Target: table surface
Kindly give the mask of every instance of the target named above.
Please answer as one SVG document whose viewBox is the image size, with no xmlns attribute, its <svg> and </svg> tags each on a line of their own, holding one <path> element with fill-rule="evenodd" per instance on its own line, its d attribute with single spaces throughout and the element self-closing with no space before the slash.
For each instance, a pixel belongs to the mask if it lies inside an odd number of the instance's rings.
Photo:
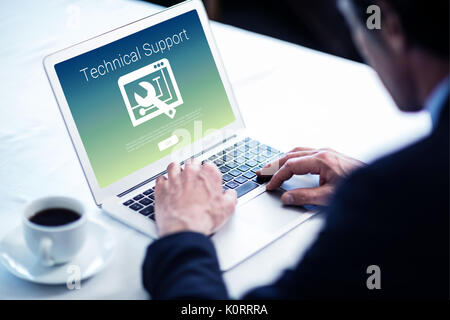
<svg viewBox="0 0 450 320">
<path fill-rule="evenodd" d="M 0 299 L 145 299 L 149 297 L 141 283 L 141 267 L 146 247 L 150 242 L 149 238 L 111 219 L 95 206 L 57 107 L 42 65 L 42 59 L 47 54 L 157 12 L 161 7 L 138 1 L 115 0 L 81 1 L 29 1 L 0 2 L 0 64 L 2 68 L 0 84 L 1 105 L 0 112 L 0 238 L 19 225 L 24 204 L 31 199 L 48 194 L 63 194 L 79 198 L 89 208 L 91 219 L 101 222 L 109 228 L 117 242 L 114 257 L 106 269 L 92 278 L 82 282 L 80 290 L 69 290 L 64 286 L 44 286 L 26 282 L 15 277 L 0 265 Z M 423 113 L 405 115 L 399 112 L 372 70 L 366 66 L 237 28 L 212 22 L 212 28 L 246 125 L 254 137 L 285 151 L 295 146 L 330 147 L 368 162 L 410 143 L 427 134 L 430 129 L 429 116 Z M 323 224 L 323 219 L 319 214 L 305 222 L 263 250 L 223 275 L 231 296 L 237 298 L 254 286 L 270 283 L 285 269 L 294 265 L 312 242 Z"/>
</svg>

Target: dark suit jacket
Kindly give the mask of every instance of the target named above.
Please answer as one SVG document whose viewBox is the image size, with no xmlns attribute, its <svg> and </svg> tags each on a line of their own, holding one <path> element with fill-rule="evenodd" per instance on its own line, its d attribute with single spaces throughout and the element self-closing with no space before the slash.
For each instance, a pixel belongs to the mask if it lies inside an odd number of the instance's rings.
<svg viewBox="0 0 450 320">
<path fill-rule="evenodd" d="M 375 298 L 389 299 L 394 298 L 431 298 L 448 299 L 449 295 L 449 109 L 448 104 L 442 111 L 439 123 L 430 136 L 407 148 L 354 173 L 341 185 L 327 211 L 325 225 L 318 238 L 295 269 L 287 271 L 273 284 L 252 290 L 243 298 L 254 299 Z M 143 267 L 143 284 L 154 299 L 198 298 L 203 299 L 227 299 L 228 295 L 219 268 L 214 248 L 209 238 L 198 233 L 182 232 L 159 239 L 149 246 Z M 381 289 L 368 289 L 366 282 L 369 276 L 366 269 L 371 265 L 379 265 Z"/>
</svg>

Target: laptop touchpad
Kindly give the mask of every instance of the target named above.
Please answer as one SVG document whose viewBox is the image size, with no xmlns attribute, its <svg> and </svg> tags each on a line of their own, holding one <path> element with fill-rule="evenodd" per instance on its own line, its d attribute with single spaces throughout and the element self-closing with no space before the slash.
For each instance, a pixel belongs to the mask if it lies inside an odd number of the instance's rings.
<svg viewBox="0 0 450 320">
<path fill-rule="evenodd" d="M 282 190 L 277 190 L 273 192 L 265 192 L 238 207 L 234 215 L 212 239 L 216 247 L 220 266 L 222 270 L 227 270 L 250 256 L 313 215 L 314 214 L 301 207 L 291 207 L 283 206 L 280 199 L 283 192 Z"/>
<path fill-rule="evenodd" d="M 249 223 L 254 228 L 269 233 L 276 231 L 292 221 L 298 219 L 300 215 L 306 212 L 306 209 L 300 207 L 288 206 L 284 206 L 281 201 L 282 190 L 277 190 L 263 193 L 250 201 L 237 208 L 236 213 L 239 219 Z"/>
</svg>

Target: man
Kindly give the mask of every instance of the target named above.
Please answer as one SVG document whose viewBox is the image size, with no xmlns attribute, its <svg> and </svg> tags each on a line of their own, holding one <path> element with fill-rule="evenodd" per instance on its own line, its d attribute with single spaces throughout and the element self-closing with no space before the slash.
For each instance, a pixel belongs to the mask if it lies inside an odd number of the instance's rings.
<svg viewBox="0 0 450 320">
<path fill-rule="evenodd" d="M 373 3 L 355 0 L 341 0 L 339 4 L 350 25 L 355 42 L 369 63 L 376 71 L 401 110 L 416 111 L 425 108 L 431 113 L 433 128 L 431 135 L 413 145 L 363 168 L 361 163 L 331 150 L 295 149 L 265 169 L 277 168 L 267 186 L 267 190 L 273 190 L 294 174 L 320 174 L 320 186 L 316 188 L 292 190 L 283 194 L 281 200 L 286 205 L 328 204 L 325 225 L 318 238 L 295 269 L 287 271 L 273 284 L 252 290 L 243 298 L 256 299 L 344 298 L 430 298 L 449 299 L 449 90 L 448 1 L 378 0 L 374 3 L 381 8 L 381 30 L 369 30 L 366 26 L 366 8 Z M 222 193 L 220 172 L 212 165 L 189 162 L 182 171 L 178 164 L 168 166 L 168 178 L 160 177 L 156 185 L 156 218 L 161 238 L 150 245 L 143 267 L 144 285 L 155 299 L 201 298 L 212 299 L 227 299 L 228 295 L 222 279 L 214 249 L 208 236 L 223 225 L 234 210 L 236 195 L 232 190 Z M 367 270 L 379 273 L 379 280 L 368 280 Z"/>
</svg>

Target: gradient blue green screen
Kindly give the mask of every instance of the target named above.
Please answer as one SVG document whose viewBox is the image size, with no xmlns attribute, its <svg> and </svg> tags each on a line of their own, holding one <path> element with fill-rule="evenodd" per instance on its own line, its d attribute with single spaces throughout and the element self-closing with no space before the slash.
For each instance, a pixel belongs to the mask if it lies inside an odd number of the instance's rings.
<svg viewBox="0 0 450 320">
<path fill-rule="evenodd" d="M 206 131 L 220 129 L 233 122 L 235 118 L 199 19 L 197 12 L 194 10 L 138 32 L 81 55 L 55 65 L 55 69 L 100 188 L 105 187 L 134 172 L 170 154 L 174 148 L 160 150 L 157 143 L 168 138 L 181 129 L 190 134 L 191 142 L 202 138 Z M 118 79 L 122 76 L 141 68 L 157 62 L 162 59 L 167 59 L 171 68 L 182 99 L 183 103 L 175 108 L 176 113 L 173 119 L 163 113 L 137 126 L 133 125 L 118 84 Z M 125 89 L 131 105 L 135 105 L 134 92 L 144 97 L 146 91 L 137 84 L 142 80 L 153 81 L 157 96 L 168 104 L 178 101 L 179 97 L 175 96 L 173 86 L 170 82 L 168 71 L 165 65 L 155 73 L 161 81 L 155 86 L 156 75 L 151 79 L 147 76 L 126 84 Z M 132 112 L 137 119 L 141 115 L 134 108 Z M 198 132 L 200 120 L 201 133 L 194 132 L 194 126 Z M 171 43 L 166 38 L 171 38 L 172 46 L 168 48 Z"/>
</svg>

